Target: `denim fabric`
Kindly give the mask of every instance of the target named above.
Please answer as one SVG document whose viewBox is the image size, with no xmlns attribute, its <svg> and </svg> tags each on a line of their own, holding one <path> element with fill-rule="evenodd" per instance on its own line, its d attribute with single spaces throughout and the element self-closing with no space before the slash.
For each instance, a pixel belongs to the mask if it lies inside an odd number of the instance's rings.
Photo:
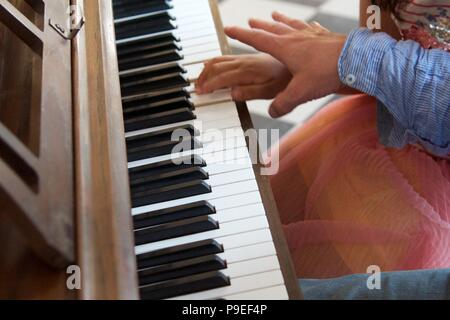
<svg viewBox="0 0 450 320">
<path fill-rule="evenodd" d="M 340 278 L 319 280 L 315 279 L 299 279 L 300 287 L 306 300 L 443 300 L 450 299 L 450 269 L 444 269 L 442 270 L 429 270 L 397 272 L 381 273 L 380 285 L 380 290 L 376 289 L 372 290 L 368 289 L 367 281 L 371 275 L 367 274 L 360 274 L 347 276 Z"/>
</svg>

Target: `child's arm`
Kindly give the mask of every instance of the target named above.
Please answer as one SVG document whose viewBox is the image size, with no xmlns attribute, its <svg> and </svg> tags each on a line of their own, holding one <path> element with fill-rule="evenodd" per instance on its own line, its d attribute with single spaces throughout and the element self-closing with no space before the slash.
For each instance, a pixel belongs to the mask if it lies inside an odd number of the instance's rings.
<svg viewBox="0 0 450 320">
<path fill-rule="evenodd" d="M 450 54 L 440 49 L 424 49 L 417 43 L 413 41 L 398 41 L 383 33 L 375 34 L 365 29 L 357 29 L 350 34 L 342 52 L 339 63 L 339 73 L 342 81 L 351 74 L 355 81 L 351 86 L 368 94 L 374 96 L 385 105 L 390 114 L 394 117 L 398 130 L 391 134 L 391 143 L 393 147 L 401 148 L 408 144 L 418 143 L 434 154 L 440 156 L 447 156 L 450 152 L 450 78 Z"/>
</svg>

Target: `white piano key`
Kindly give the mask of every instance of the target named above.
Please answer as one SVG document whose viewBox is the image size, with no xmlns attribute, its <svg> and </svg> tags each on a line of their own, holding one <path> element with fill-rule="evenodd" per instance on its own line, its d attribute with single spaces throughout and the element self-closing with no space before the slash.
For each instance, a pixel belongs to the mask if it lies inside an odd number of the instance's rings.
<svg viewBox="0 0 450 320">
<path fill-rule="evenodd" d="M 205 14 L 207 13 L 211 15 L 211 11 L 209 5 L 207 4 L 197 2 L 193 2 L 188 5 L 183 6 L 177 5 L 167 11 L 170 13 L 178 19 L 181 18 L 194 15 L 199 13 L 201 14 Z"/>
<path fill-rule="evenodd" d="M 272 242 L 273 240 L 271 233 L 269 228 L 265 228 L 263 229 L 259 229 L 244 233 L 240 234 L 236 234 L 229 236 L 224 237 L 219 240 L 222 245 L 226 248 L 225 250 L 256 244 L 268 242 Z"/>
<path fill-rule="evenodd" d="M 184 26 L 188 26 L 197 23 L 204 23 L 208 22 L 214 25 L 214 21 L 212 16 L 206 12 L 202 12 L 202 14 L 197 15 L 193 15 L 181 17 L 177 17 L 176 21 L 175 22 L 178 27 L 179 28 L 183 28 Z"/>
<path fill-rule="evenodd" d="M 159 203 L 132 209 L 132 215 L 141 214 L 147 212 L 155 211 L 167 208 L 174 207 L 200 201 L 208 201 L 212 200 L 249 192 L 258 191 L 258 187 L 256 181 L 246 181 L 242 182 L 221 186 L 215 188 L 214 192 L 207 194 L 180 199 Z"/>
<path fill-rule="evenodd" d="M 245 159 L 239 163 L 237 163 L 233 160 L 225 162 L 218 163 L 212 164 L 208 164 L 207 168 L 207 172 L 208 172 L 210 176 L 212 176 L 228 172 L 235 172 L 247 169 L 253 169 L 251 161 L 249 158 Z"/>
<path fill-rule="evenodd" d="M 173 32 L 174 35 L 180 38 L 180 42 L 181 44 L 185 43 L 189 41 L 194 41 L 195 39 L 207 37 L 215 35 L 216 36 L 217 36 L 216 29 L 212 26 L 205 28 L 201 28 L 197 30 L 193 30 L 189 35 L 189 32 L 185 33 L 182 32 L 180 33 Z"/>
<path fill-rule="evenodd" d="M 212 50 L 195 54 L 189 55 L 185 57 L 184 58 L 181 62 L 182 65 L 185 66 L 192 64 L 196 64 L 201 63 L 222 55 L 220 48 L 219 48 Z"/>
<path fill-rule="evenodd" d="M 231 92 L 229 89 L 223 89 L 214 92 L 210 94 L 198 95 L 194 93 L 191 96 L 191 100 L 194 104 L 195 106 L 199 106 L 199 107 L 213 103 L 232 101 Z"/>
<path fill-rule="evenodd" d="M 246 261 L 232 262 L 227 256 L 227 254 L 223 254 L 223 259 L 225 259 L 228 264 L 227 275 L 232 278 L 236 278 L 264 272 L 279 270 L 280 268 L 278 258 L 275 253 L 273 256 L 268 254 L 265 256 L 250 259 Z M 249 257 L 252 255 L 251 251 Z"/>
<path fill-rule="evenodd" d="M 275 270 L 277 271 L 272 271 L 248 276 L 235 279 L 231 279 L 232 283 L 231 286 L 201 292 L 182 296 L 170 299 L 168 300 L 201 300 L 225 298 L 232 295 L 256 290 L 280 285 L 284 284 L 283 276 L 280 270 Z"/>
<path fill-rule="evenodd" d="M 212 176 L 206 181 L 210 186 L 214 188 L 220 186 L 224 186 L 229 184 L 243 181 L 254 180 L 255 178 L 254 174 L 253 169 L 245 169 L 245 170 L 233 172 L 224 173 L 219 175 Z M 207 167 L 206 170 L 207 172 Z"/>
<path fill-rule="evenodd" d="M 199 137 L 199 140 L 205 143 L 217 140 L 223 140 L 224 138 L 239 137 L 245 136 L 242 127 L 236 127 L 234 128 L 216 129 L 212 130 L 202 131 Z"/>
<path fill-rule="evenodd" d="M 207 0 L 170 0 L 174 7 L 188 7 L 194 4 L 198 4 L 205 5 L 209 7 L 209 1 Z"/>
<path fill-rule="evenodd" d="M 215 34 L 209 34 L 202 37 L 199 37 L 191 39 L 185 39 L 187 40 L 180 39 L 180 45 L 183 49 L 192 47 L 201 46 L 202 46 L 209 43 L 215 43 L 220 45 L 219 38 L 218 40 L 217 34 L 213 33 Z"/>
<path fill-rule="evenodd" d="M 189 57 L 189 56 L 198 55 L 198 54 L 213 51 L 219 51 L 221 50 L 220 45 L 218 42 L 209 42 L 211 43 L 206 43 L 201 45 L 188 47 L 186 48 L 183 47 L 181 52 L 185 58 L 183 62 L 187 65 L 189 65 L 184 62 L 188 61 L 189 62 L 190 60 L 185 59 Z"/>
<path fill-rule="evenodd" d="M 262 203 L 262 200 L 259 191 L 255 191 L 236 195 L 223 198 L 216 199 L 209 201 L 216 209 L 221 211 L 234 208 L 238 208 L 243 206 Z"/>
<path fill-rule="evenodd" d="M 211 216 L 211 217 L 216 219 L 222 223 L 237 221 L 259 216 L 266 216 L 265 210 L 263 204 L 259 203 L 260 204 L 255 204 L 244 206 L 239 207 L 241 208 L 235 208 L 218 211 L 216 214 Z"/>
<path fill-rule="evenodd" d="M 218 113 L 227 112 L 233 112 L 233 115 L 238 116 L 236 105 L 235 103 L 231 102 L 222 102 L 218 103 L 209 103 L 211 104 L 195 111 L 196 115 L 198 116 L 200 120 L 207 120 L 204 118 L 206 114 L 211 113 L 215 113 L 220 112 Z M 221 118 L 225 118 L 227 117 L 223 117 Z"/>
<path fill-rule="evenodd" d="M 202 150 L 203 150 L 202 154 L 211 154 L 220 152 L 226 150 L 231 150 L 246 147 L 246 141 L 244 137 L 231 137 L 231 138 L 223 140 L 215 141 L 209 143 L 205 143 L 203 146 Z"/>
<path fill-rule="evenodd" d="M 283 285 L 276 286 L 257 290 L 240 293 L 234 295 L 230 295 L 226 297 L 227 300 L 234 301 L 253 300 L 253 301 L 257 300 L 261 301 L 262 300 L 290 300 L 285 286 Z"/>
<path fill-rule="evenodd" d="M 227 260 L 228 263 L 232 264 L 237 262 L 255 259 L 269 256 L 276 255 L 276 250 L 272 241 L 248 246 L 231 249 L 226 249 L 224 253 L 218 254 L 221 258 Z M 242 274 L 235 274 L 235 276 L 239 276 Z"/>
<path fill-rule="evenodd" d="M 194 112 L 200 121 L 206 121 L 204 122 L 215 120 L 228 118 L 233 117 L 239 117 L 235 103 L 229 102 L 212 102 L 208 104 L 210 105 L 205 106 L 194 111 Z"/>
<path fill-rule="evenodd" d="M 236 235 L 244 237 L 247 232 L 265 229 L 269 228 L 266 216 L 258 216 L 260 217 L 249 218 L 249 219 L 230 222 L 221 224 L 219 229 L 182 237 L 174 238 L 152 243 L 136 246 L 135 251 L 136 255 L 147 253 L 188 243 L 210 239 L 214 239 L 220 243 L 222 243 L 222 238 L 229 236 Z"/>
<path fill-rule="evenodd" d="M 189 82 L 195 82 L 199 77 L 204 68 L 204 64 L 203 63 L 199 63 L 197 64 L 192 64 L 188 65 L 185 67 L 187 72 L 186 71 L 186 76 Z"/>
<path fill-rule="evenodd" d="M 182 39 L 190 39 L 204 35 L 206 35 L 207 34 L 203 31 L 216 32 L 215 25 L 213 21 L 211 20 L 205 20 L 207 21 L 203 21 L 195 23 L 184 25 L 177 29 L 172 30 L 173 34 L 180 37 Z"/>
</svg>

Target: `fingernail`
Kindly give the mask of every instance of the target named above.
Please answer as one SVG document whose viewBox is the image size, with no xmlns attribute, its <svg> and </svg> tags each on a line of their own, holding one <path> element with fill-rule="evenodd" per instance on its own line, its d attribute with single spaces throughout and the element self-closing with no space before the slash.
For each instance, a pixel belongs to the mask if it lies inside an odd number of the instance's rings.
<svg viewBox="0 0 450 320">
<path fill-rule="evenodd" d="M 279 118 L 280 116 L 280 115 L 276 109 L 277 108 L 271 107 L 270 107 L 269 111 L 269 115 L 273 118 Z"/>
</svg>

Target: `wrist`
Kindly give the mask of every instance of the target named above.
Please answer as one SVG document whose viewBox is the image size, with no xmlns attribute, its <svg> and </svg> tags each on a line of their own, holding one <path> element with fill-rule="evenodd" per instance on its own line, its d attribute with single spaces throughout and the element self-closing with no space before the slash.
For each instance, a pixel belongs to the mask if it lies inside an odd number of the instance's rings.
<svg viewBox="0 0 450 320">
<path fill-rule="evenodd" d="M 359 28 L 352 31 L 348 37 L 341 52 L 338 63 L 338 72 L 340 80 L 344 85 L 366 93 L 375 97 L 377 88 L 377 84 L 384 55 L 397 42 L 383 33 L 374 33 L 367 29 Z"/>
</svg>

